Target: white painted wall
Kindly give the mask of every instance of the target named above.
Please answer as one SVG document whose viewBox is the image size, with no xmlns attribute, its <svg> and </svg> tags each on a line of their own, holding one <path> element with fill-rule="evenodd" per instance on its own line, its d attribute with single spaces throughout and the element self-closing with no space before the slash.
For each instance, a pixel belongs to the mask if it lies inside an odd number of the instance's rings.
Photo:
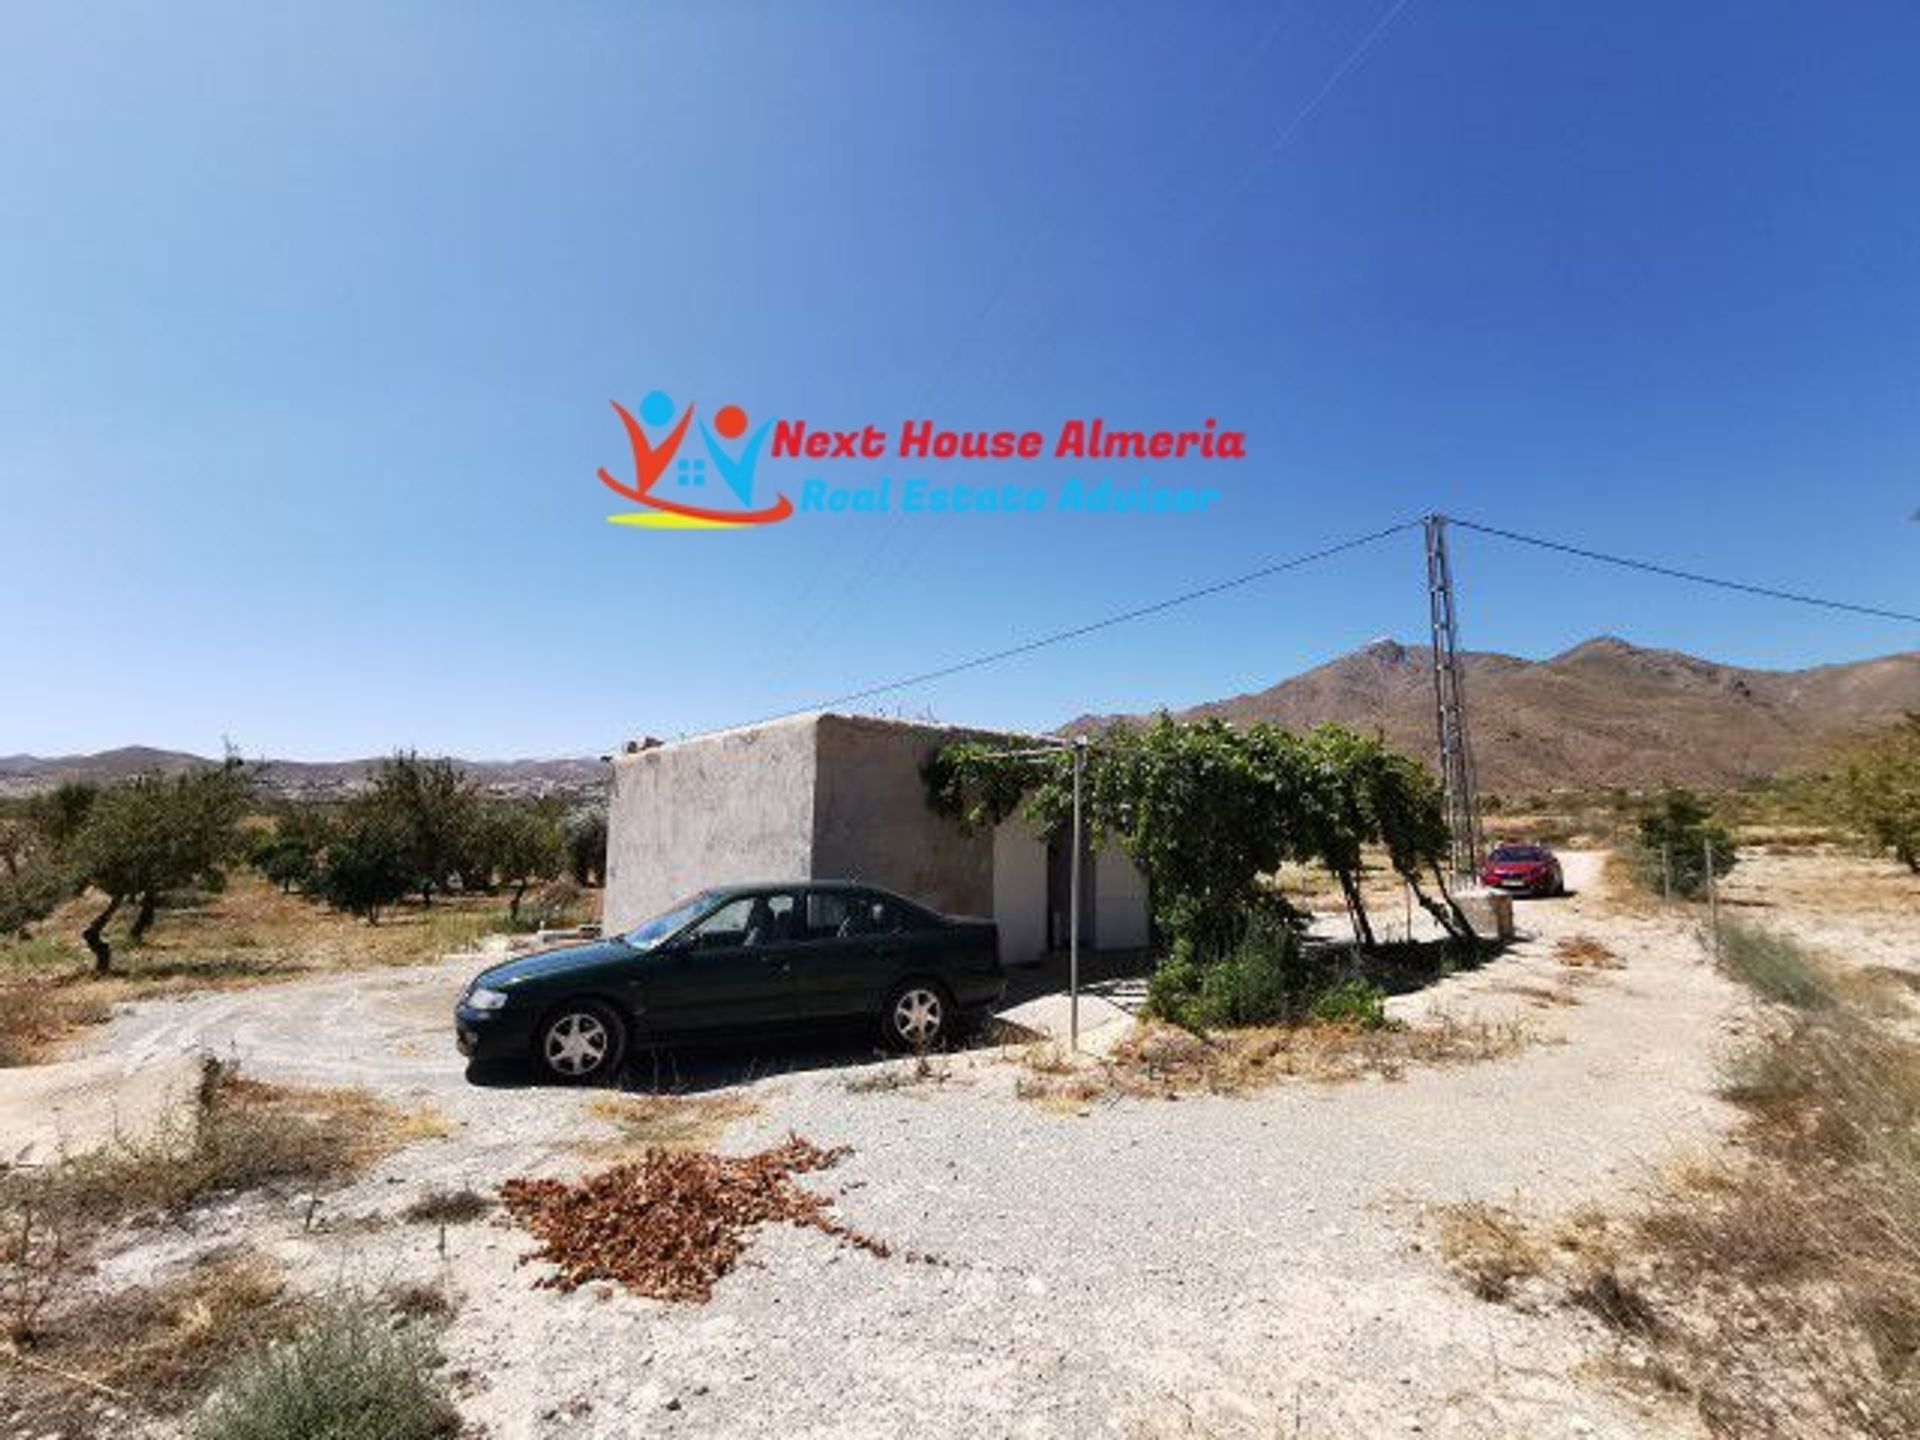
<svg viewBox="0 0 1920 1440">
<path fill-rule="evenodd" d="M 1045 952 L 1047 889 L 1047 848 L 1025 821 L 1017 817 L 1001 822 L 993 835 L 993 916 L 999 928 L 1002 962 L 1013 966 L 1039 960 Z"/>
<path fill-rule="evenodd" d="M 1101 949 L 1130 949 L 1147 947 L 1151 935 L 1146 879 L 1116 842 L 1110 841 L 1098 851 L 1095 860 L 1096 874 L 1094 928 L 1095 944 Z"/>
</svg>

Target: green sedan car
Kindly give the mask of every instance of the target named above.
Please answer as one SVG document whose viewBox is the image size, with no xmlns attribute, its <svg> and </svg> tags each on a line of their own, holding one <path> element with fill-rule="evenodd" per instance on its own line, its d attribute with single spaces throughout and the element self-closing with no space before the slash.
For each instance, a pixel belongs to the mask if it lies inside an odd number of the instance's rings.
<svg viewBox="0 0 1920 1440">
<path fill-rule="evenodd" d="M 809 880 L 726 886 L 699 892 L 625 934 L 508 961 L 480 973 L 461 994 L 454 1011 L 460 1052 L 477 1063 L 528 1058 L 558 1081 L 595 1084 L 616 1077 L 633 1046 L 855 1021 L 872 1023 L 885 1043 L 905 1051 L 943 1045 L 963 1016 L 997 1002 L 1005 988 L 996 927 L 990 920 L 943 916 L 879 887 L 854 882 Z"/>
</svg>

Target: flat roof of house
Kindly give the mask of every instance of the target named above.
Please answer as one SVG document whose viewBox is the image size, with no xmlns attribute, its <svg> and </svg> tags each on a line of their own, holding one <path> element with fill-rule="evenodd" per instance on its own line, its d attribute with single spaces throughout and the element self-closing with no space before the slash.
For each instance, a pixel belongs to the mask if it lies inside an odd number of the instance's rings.
<svg viewBox="0 0 1920 1440">
<path fill-rule="evenodd" d="M 1040 742 L 1058 737 L 1037 735 L 1001 727 L 971 725 L 957 722 L 912 720 L 900 717 L 814 709 L 750 724 L 687 734 L 664 740 L 629 740 L 615 756 L 616 760 L 686 744 L 718 740 L 772 730 L 816 725 L 824 721 L 844 722 L 857 727 L 947 733 Z"/>
</svg>

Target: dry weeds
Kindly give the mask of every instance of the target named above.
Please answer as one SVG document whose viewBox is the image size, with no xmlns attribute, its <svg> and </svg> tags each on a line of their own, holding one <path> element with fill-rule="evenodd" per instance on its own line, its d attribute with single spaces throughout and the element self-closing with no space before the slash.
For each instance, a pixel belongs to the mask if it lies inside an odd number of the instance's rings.
<svg viewBox="0 0 1920 1440">
<path fill-rule="evenodd" d="M 69 994 L 40 985 L 0 985 L 0 1068 L 38 1063 L 50 1058 L 61 1042 L 85 1026 L 102 1023 L 110 1016 L 110 1006 L 99 996 Z"/>
<path fill-rule="evenodd" d="M 1198 1093 L 1238 1096 L 1290 1078 L 1331 1084 L 1371 1077 L 1399 1080 L 1410 1067 L 1472 1063 L 1509 1056 L 1531 1043 L 1531 1033 L 1519 1022 L 1491 1022 L 1443 1016 L 1428 1024 L 1371 1028 L 1340 1024 L 1310 1024 L 1225 1030 L 1205 1035 L 1157 1022 L 1142 1022 L 1103 1059 L 1075 1063 L 1055 1046 L 1033 1046 L 1021 1057 L 1025 1071 L 1016 1084 L 1016 1094 L 1045 1108 L 1078 1111 L 1094 1103 L 1129 1097 L 1166 1098 Z"/>
<path fill-rule="evenodd" d="M 1624 967 L 1624 962 L 1614 950 L 1590 935 L 1580 934 L 1563 938 L 1556 943 L 1554 956 L 1562 965 L 1573 968 L 1602 969 L 1618 969 Z"/>
<path fill-rule="evenodd" d="M 496 1202 L 468 1186 L 454 1189 L 432 1189 L 409 1204 L 401 1214 L 409 1222 L 447 1225 L 471 1223 L 487 1214 Z"/>
<path fill-rule="evenodd" d="M 445 1128 L 434 1111 L 402 1111 L 365 1091 L 346 1089 L 295 1089 L 246 1080 L 218 1061 L 207 1059 L 195 1099 L 144 1135 L 120 1138 L 97 1150 L 63 1158 L 52 1166 L 0 1175 L 0 1220 L 12 1226 L 21 1215 L 57 1216 L 76 1231 L 97 1231 L 146 1213 L 179 1213 L 209 1197 L 281 1184 L 320 1184 L 350 1178 L 402 1146 Z"/>
<path fill-rule="evenodd" d="M 610 1123 L 618 1132 L 616 1138 L 589 1140 L 576 1147 L 592 1157 L 612 1160 L 635 1159 L 649 1151 L 659 1149 L 683 1151 L 704 1150 L 717 1143 L 731 1125 L 758 1112 L 759 1106 L 753 1098 L 735 1091 L 703 1096 L 643 1095 L 610 1095 L 593 1098 L 586 1107 L 591 1115 Z"/>
<path fill-rule="evenodd" d="M 307 1306 L 290 1293 L 278 1265 L 251 1251 L 202 1260 L 178 1276 L 119 1292 L 100 1293 L 75 1282 L 32 1334 L 15 1341 L 16 1403 L 31 1403 L 51 1420 L 106 1393 L 142 1410 L 161 1415 L 181 1414 L 206 1393 L 219 1366 L 240 1348 L 290 1335 L 297 1329 Z"/>
<path fill-rule="evenodd" d="M 1843 975 L 1776 935 L 1726 947 L 1729 971 L 1778 1002 L 1765 1038 L 1730 1062 L 1724 1093 L 1746 1112 L 1739 1158 L 1676 1165 L 1639 1211 L 1614 1220 L 1588 1215 L 1580 1243 L 1547 1243 L 1517 1220 L 1452 1220 L 1458 1233 L 1441 1248 L 1475 1293 L 1504 1300 L 1529 1264 L 1551 1290 L 1599 1318 L 1620 1339 L 1623 1376 L 1651 1377 L 1659 1390 L 1684 1394 L 1712 1434 L 1764 1439 L 1842 1433 L 1888 1440 L 1920 1433 L 1920 1048 L 1901 1036 Z"/>
<path fill-rule="evenodd" d="M 1540 1277 L 1548 1269 L 1549 1253 L 1530 1228 L 1507 1209 L 1484 1202 L 1469 1202 L 1439 1207 L 1431 1217 L 1440 1254 L 1465 1280 L 1476 1295 L 1490 1301 L 1508 1301 L 1522 1282 Z"/>
</svg>

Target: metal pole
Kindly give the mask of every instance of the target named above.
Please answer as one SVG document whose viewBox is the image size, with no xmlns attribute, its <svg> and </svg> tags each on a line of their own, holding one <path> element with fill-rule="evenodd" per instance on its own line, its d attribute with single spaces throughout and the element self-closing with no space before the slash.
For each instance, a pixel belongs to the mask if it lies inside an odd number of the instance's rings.
<svg viewBox="0 0 1920 1440">
<path fill-rule="evenodd" d="M 1721 952 L 1720 928 L 1718 920 L 1717 897 L 1717 888 L 1714 867 L 1714 850 L 1711 838 L 1703 839 L 1703 849 L 1706 868 L 1706 881 L 1713 954 L 1717 961 Z"/>
<path fill-rule="evenodd" d="M 1458 656 L 1458 614 L 1446 543 L 1446 518 L 1436 513 L 1424 519 L 1436 722 L 1441 779 L 1447 804 L 1452 868 L 1456 876 L 1468 883 L 1477 878 L 1483 856 L 1477 809 L 1477 785 L 1466 716 L 1463 678 Z"/>
<path fill-rule="evenodd" d="M 1074 741 L 1072 844 L 1070 875 L 1070 1050 L 1078 1051 L 1081 905 L 1081 874 L 1083 839 L 1083 772 L 1087 741 L 1083 735 Z"/>
</svg>

